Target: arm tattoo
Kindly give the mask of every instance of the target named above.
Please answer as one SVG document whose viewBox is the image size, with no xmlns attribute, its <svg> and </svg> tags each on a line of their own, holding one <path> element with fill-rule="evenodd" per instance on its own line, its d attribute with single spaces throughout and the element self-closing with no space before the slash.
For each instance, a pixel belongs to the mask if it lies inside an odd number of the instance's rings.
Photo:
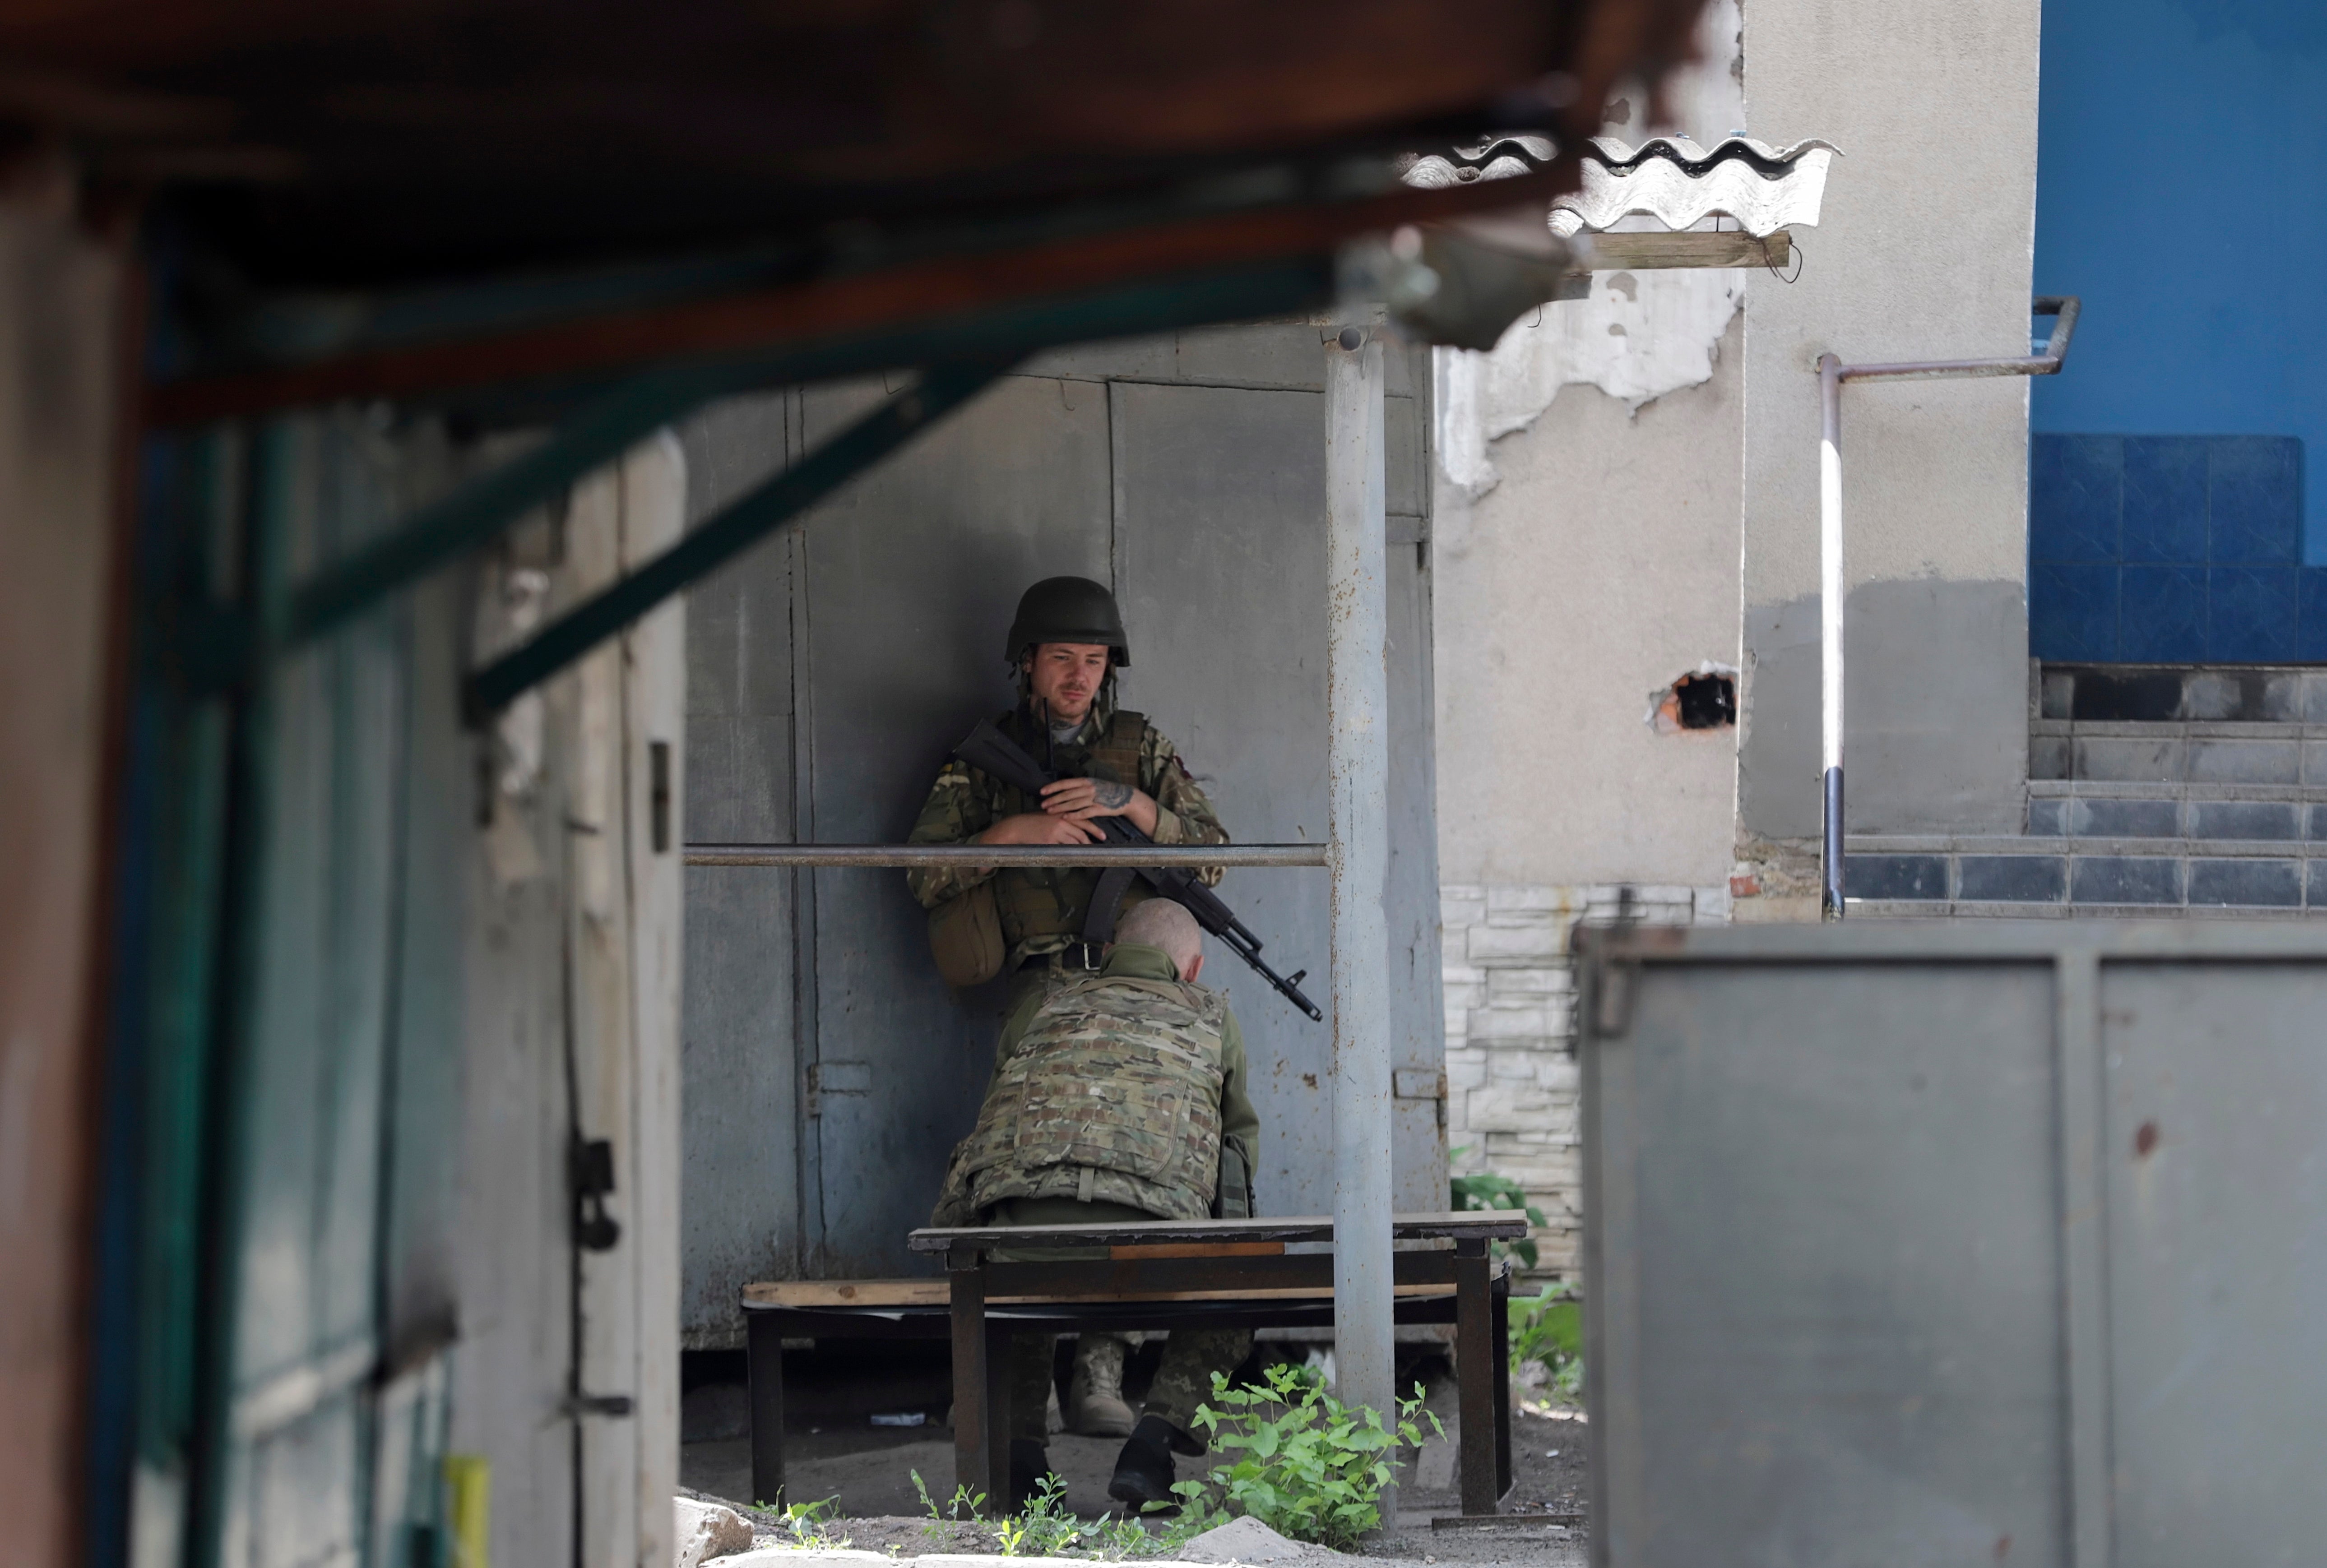
<svg viewBox="0 0 2327 1568">
<path fill-rule="evenodd" d="M 1134 793 L 1130 786 L 1118 782 L 1102 779 L 1095 781 L 1094 798 L 1098 805 L 1109 810 L 1119 810 L 1128 805 Z"/>
</svg>

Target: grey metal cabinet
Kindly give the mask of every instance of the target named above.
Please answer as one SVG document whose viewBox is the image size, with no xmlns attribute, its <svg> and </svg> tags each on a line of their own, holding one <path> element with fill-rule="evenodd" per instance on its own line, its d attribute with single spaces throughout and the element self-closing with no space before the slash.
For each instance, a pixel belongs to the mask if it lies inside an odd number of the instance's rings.
<svg viewBox="0 0 2327 1568">
<path fill-rule="evenodd" d="M 1583 932 L 1587 1317 L 1596 1562 L 1609 1565 L 2053 1563 L 2086 1568 L 2313 1562 L 2326 1537 L 2327 1335 L 2316 1309 L 2327 1270 L 2327 933 L 2307 926 L 2045 921 Z"/>
</svg>

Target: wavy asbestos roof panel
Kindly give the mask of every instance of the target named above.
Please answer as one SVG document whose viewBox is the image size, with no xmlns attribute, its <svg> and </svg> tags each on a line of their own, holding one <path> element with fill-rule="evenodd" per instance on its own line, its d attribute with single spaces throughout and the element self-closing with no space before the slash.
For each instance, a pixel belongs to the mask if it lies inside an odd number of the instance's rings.
<svg viewBox="0 0 2327 1568">
<path fill-rule="evenodd" d="M 1525 134 L 1498 137 L 1478 145 L 1456 148 L 1449 154 L 1406 155 L 1397 164 L 1402 181 L 1411 187 L 1439 189 L 1481 181 L 1516 177 L 1548 164 L 1556 155 L 1556 145 L 1547 137 Z"/>
<path fill-rule="evenodd" d="M 1548 219 L 1553 231 L 1564 236 L 1606 229 L 1627 215 L 1648 214 L 1678 231 L 1715 215 L 1733 219 L 1748 233 L 1763 238 L 1792 224 L 1817 225 L 1828 167 L 1836 149 L 1823 140 L 1808 139 L 1779 148 L 1743 136 L 1728 136 L 1708 151 L 1686 136 L 1655 137 L 1635 149 L 1613 138 L 1594 138 L 1581 154 L 1582 190 L 1554 200 Z M 1407 157 L 1400 165 L 1400 176 L 1410 187 L 1438 188 L 1514 177 L 1549 164 L 1557 151 L 1550 138 L 1517 134 L 1443 154 Z"/>
<path fill-rule="evenodd" d="M 1685 136 L 1654 138 L 1635 149 L 1612 138 L 1595 138 L 1582 158 L 1582 189 L 1554 200 L 1548 221 L 1558 235 L 1604 230 L 1627 215 L 1646 214 L 1678 231 L 1715 215 L 1733 219 L 1748 233 L 1763 238 L 1790 225 L 1817 225 L 1829 163 L 1837 149 L 1815 138 L 1778 148 L 1743 137 L 1727 137 L 1708 152 Z"/>
</svg>

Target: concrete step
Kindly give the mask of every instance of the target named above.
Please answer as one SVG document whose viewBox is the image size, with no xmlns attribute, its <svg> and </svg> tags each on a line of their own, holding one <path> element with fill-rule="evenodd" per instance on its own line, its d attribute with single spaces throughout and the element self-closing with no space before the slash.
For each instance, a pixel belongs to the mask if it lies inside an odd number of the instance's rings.
<svg viewBox="0 0 2327 1568">
<path fill-rule="evenodd" d="M 2154 723 L 2036 721 L 2031 724 L 2029 762 L 2031 780 L 2304 788 L 2327 792 L 2327 723 L 2256 724 L 2191 721 Z"/>
<path fill-rule="evenodd" d="M 2103 914 L 2135 910 L 2155 913 L 2213 909 L 2327 913 L 2327 842 L 2268 839 L 2197 840 L 2182 837 L 2031 836 L 1945 835 L 1866 835 L 1852 837 L 1846 863 L 1846 895 L 1855 904 L 1947 904 L 1957 913 L 1991 912 L 1991 904 L 2015 913 L 2042 913 L 2047 907 L 2079 914 Z"/>
<path fill-rule="evenodd" d="M 2223 798 L 2210 791 L 2187 790 L 2149 798 L 2100 793 L 2050 798 L 2031 795 L 2026 828 L 2030 836 L 2123 839 L 2184 839 L 2198 843 L 2238 841 L 2327 843 L 2327 800 L 2313 800 L 2298 796 L 2289 798 Z"/>
<path fill-rule="evenodd" d="M 2056 721 L 2210 721 L 2276 723 L 2327 723 L 2327 669 L 2300 666 L 2091 666 L 2047 663 L 2041 667 L 2036 695 L 2038 717 Z"/>
</svg>

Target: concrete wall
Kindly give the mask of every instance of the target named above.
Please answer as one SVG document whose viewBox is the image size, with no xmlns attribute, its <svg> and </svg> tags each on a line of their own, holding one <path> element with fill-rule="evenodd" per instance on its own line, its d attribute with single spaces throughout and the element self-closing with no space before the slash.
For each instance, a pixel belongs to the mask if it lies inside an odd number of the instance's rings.
<svg viewBox="0 0 2327 1568">
<path fill-rule="evenodd" d="M 1623 403 L 1588 386 L 1571 387 L 1527 430 L 1493 443 L 1500 482 L 1474 502 L 1444 507 L 1436 554 L 1440 610 L 1437 656 L 1442 881 L 1502 886 L 1624 881 L 1690 885 L 1723 882 L 1733 859 L 1735 731 L 1658 733 L 1646 720 L 1661 687 L 1706 662 L 1734 667 L 1738 658 L 1739 444 L 1743 411 L 1739 325 L 1731 326 L 1707 382 L 1628 412 Z"/>
<path fill-rule="evenodd" d="M 97 1074 L 100 879 L 109 649 L 119 630 L 112 593 L 121 271 L 117 258 L 79 229 L 61 179 L 48 201 L 20 189 L 0 210 L 0 1406 L 8 1415 L 0 1442 L 0 1518 L 8 1521 L 4 1561 L 28 1568 L 76 1561 L 83 1432 L 80 1414 L 91 1175 L 89 1104 Z"/>
<path fill-rule="evenodd" d="M 1855 361 L 2027 353 L 2034 192 L 2039 7 L 2035 0 L 1970 0 L 1949 6 L 1878 0 L 1839 8 L 1804 0 L 1759 0 L 1746 11 L 1746 123 L 1768 142 L 1821 135 L 1842 148 L 1796 285 L 1756 289 L 1745 350 L 1744 581 L 1745 718 L 1741 769 L 1741 828 L 1751 836 L 1799 840 L 1818 830 L 1818 355 L 1829 350 Z M 1845 503 L 1851 612 L 1846 762 L 1852 828 L 1859 831 L 2018 831 L 2023 810 L 2026 730 L 2024 568 L 2026 382 L 2010 379 L 1862 387 L 1844 391 Z"/>
<path fill-rule="evenodd" d="M 1436 680 L 1449 1143 L 1463 1171 L 1491 1169 L 1521 1182 L 1549 1221 L 1537 1239 L 1543 1273 L 1573 1275 L 1582 1218 L 1567 939 L 1575 922 L 1629 907 L 1640 918 L 1678 923 L 1725 920 L 1735 835 L 1736 729 L 1659 733 L 1648 720 L 1661 692 L 1684 673 L 1739 663 L 1746 295 L 1763 283 L 1744 271 L 1676 270 L 1597 274 L 1589 296 L 1523 316 L 1489 355 L 1439 350 Z M 1658 132 L 1682 131 L 1707 145 L 1743 124 L 1738 77 L 1738 7 L 1715 0 L 1699 27 L 1702 62 L 1668 85 L 1668 120 L 1644 126 L 1645 107 L 1629 100 L 1612 107 L 1609 133 L 1634 145 Z"/>
</svg>

